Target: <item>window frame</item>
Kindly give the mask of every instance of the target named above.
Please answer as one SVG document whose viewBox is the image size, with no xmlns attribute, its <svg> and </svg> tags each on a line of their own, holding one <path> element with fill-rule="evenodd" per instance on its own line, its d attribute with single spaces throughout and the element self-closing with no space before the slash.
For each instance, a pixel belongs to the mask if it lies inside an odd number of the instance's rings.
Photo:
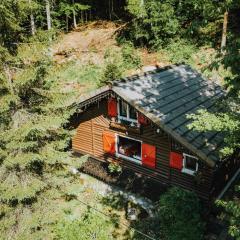
<svg viewBox="0 0 240 240">
<path fill-rule="evenodd" d="M 183 163 L 182 172 L 190 175 L 194 175 L 198 170 L 199 165 L 198 164 L 198 158 L 194 156 L 189 154 L 183 153 Z M 190 157 L 191 158 L 196 159 L 196 167 L 195 171 L 187 168 L 186 165 L 186 157 Z"/>
<path fill-rule="evenodd" d="M 124 159 L 127 160 L 131 161 L 140 165 L 142 165 L 142 143 L 144 143 L 140 140 L 135 139 L 130 137 L 117 134 L 116 133 L 115 140 L 115 153 L 116 157 L 119 157 Z M 137 159 L 126 156 L 118 152 L 118 149 L 119 137 L 126 138 L 131 140 L 136 141 L 141 143 L 141 151 L 140 158 L 138 161 Z"/>
<path fill-rule="evenodd" d="M 135 109 L 136 113 L 136 119 L 134 119 L 130 118 L 130 109 L 129 104 L 125 101 L 125 102 L 127 106 L 127 111 L 126 109 L 127 115 L 127 117 L 123 116 L 120 115 L 120 101 L 124 102 L 123 101 L 125 100 L 123 100 L 119 98 L 117 100 L 117 105 L 118 119 L 121 120 L 127 121 L 133 123 L 138 123 L 137 116 L 138 118 L 137 112 Z"/>
</svg>

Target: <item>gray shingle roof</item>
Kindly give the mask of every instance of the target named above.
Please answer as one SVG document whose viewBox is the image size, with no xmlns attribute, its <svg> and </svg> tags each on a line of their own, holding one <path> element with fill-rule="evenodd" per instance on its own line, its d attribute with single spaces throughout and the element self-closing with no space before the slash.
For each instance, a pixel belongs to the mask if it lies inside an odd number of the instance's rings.
<svg viewBox="0 0 240 240">
<path fill-rule="evenodd" d="M 113 82 L 112 90 L 157 124 L 170 135 L 212 166 L 219 160 L 218 150 L 223 145 L 223 137 L 220 133 L 212 132 L 205 133 L 189 130 L 187 126 L 191 120 L 187 119 L 188 114 L 196 113 L 197 110 L 202 109 L 206 109 L 209 111 L 216 111 L 218 107 L 217 102 L 224 92 L 220 86 L 203 78 L 200 74 L 184 64 L 179 66 L 173 66 L 155 71 L 139 76 L 135 76 L 117 81 Z"/>
</svg>

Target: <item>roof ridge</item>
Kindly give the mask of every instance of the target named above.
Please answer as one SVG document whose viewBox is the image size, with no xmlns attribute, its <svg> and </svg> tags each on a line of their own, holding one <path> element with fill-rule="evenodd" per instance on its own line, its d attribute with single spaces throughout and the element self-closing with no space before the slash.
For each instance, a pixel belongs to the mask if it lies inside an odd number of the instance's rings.
<svg viewBox="0 0 240 240">
<path fill-rule="evenodd" d="M 169 69 L 172 69 L 176 66 L 180 66 L 185 64 L 180 63 L 182 64 L 173 64 L 162 67 L 158 67 L 154 70 L 143 72 L 136 74 L 130 75 L 132 76 L 124 77 L 120 78 L 113 81 L 112 82 L 110 85 L 114 85 L 120 82 L 124 82 L 131 81 L 135 80 L 141 77 L 147 76 L 157 73 L 165 71 Z"/>
</svg>

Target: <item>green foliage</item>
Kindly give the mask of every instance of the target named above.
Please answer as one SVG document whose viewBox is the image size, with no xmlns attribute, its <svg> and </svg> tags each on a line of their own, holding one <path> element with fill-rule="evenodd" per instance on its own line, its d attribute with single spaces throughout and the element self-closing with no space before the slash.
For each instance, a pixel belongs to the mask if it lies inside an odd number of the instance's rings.
<svg viewBox="0 0 240 240">
<path fill-rule="evenodd" d="M 120 78 L 123 76 L 123 67 L 122 60 L 121 56 L 119 56 L 118 52 L 117 52 L 113 50 L 107 49 L 104 56 L 105 60 L 105 65 L 100 78 L 99 86 L 102 86 L 113 83 L 112 82 L 112 81 Z"/>
<path fill-rule="evenodd" d="M 138 221 L 134 223 L 133 222 L 133 227 L 137 229 L 138 229 L 142 230 L 140 231 L 155 239 L 165 239 L 165 236 L 162 234 L 161 229 L 161 221 L 160 217 L 156 215 L 157 216 L 150 217 L 143 220 Z M 133 240 L 147 240 L 147 238 L 141 234 L 137 233 L 139 232 L 134 232 L 134 233 L 132 237 Z"/>
<path fill-rule="evenodd" d="M 70 17 L 71 13 L 72 15 L 75 10 L 76 14 L 78 11 L 88 10 L 92 7 L 89 5 L 78 3 L 69 3 L 69 2 L 65 0 L 66 1 L 61 1 L 59 5 L 59 12 L 60 14 L 64 14 L 69 17 Z"/>
<path fill-rule="evenodd" d="M 129 30 L 127 33 L 130 39 L 139 45 L 146 45 L 151 47 L 155 49 L 161 46 L 165 45 L 166 39 L 173 37 L 176 33 L 178 29 L 179 25 L 177 20 L 174 14 L 174 10 L 173 6 L 169 3 L 161 3 L 163 2 L 153 0 L 144 2 L 141 4 L 137 1 L 133 0 L 129 0 L 128 3 L 127 10 L 134 16 L 133 21 Z"/>
<path fill-rule="evenodd" d="M 79 94 L 79 91 L 84 92 L 86 92 L 92 90 L 96 88 L 99 82 L 100 77 L 102 70 L 99 66 L 92 64 L 83 65 L 81 62 L 75 61 L 77 62 L 71 62 L 64 64 L 58 65 L 54 65 L 51 71 L 47 77 L 47 81 L 52 87 L 55 91 L 63 91 L 64 88 L 66 92 L 70 92 L 74 95 L 71 97 L 68 93 L 68 97 L 72 98 L 72 97 L 76 99 L 76 98 Z M 77 88 L 77 93 L 74 93 L 74 89 L 76 91 Z"/>
<path fill-rule="evenodd" d="M 189 240 L 198 240 L 203 239 L 203 231 L 204 227 L 203 222 L 200 215 L 201 209 L 199 200 L 195 194 L 191 192 L 174 187 L 173 187 L 160 197 L 157 210 L 160 221 L 160 228 L 163 235 L 165 239 L 174 240 L 182 239 Z"/>
<path fill-rule="evenodd" d="M 108 166 L 109 171 L 112 173 L 121 173 L 122 171 L 122 167 L 117 163 L 110 163 Z"/>
<path fill-rule="evenodd" d="M 4 203 L 13 204 L 20 202 L 24 203 L 35 200 L 38 193 L 43 190 L 46 185 L 42 181 L 38 179 L 33 175 L 29 174 L 26 172 L 21 172 L 21 174 L 20 174 L 16 171 L 11 171 L 11 173 L 6 172 L 8 171 L 2 172 L 1 170 L 1 174 L 0 197 L 0 201 Z M 4 173 L 8 175 L 4 176 Z"/>
<path fill-rule="evenodd" d="M 239 240 L 240 238 L 240 199 L 236 197 L 235 199 L 228 201 L 219 200 L 216 202 L 217 206 L 224 208 L 225 212 L 221 215 L 225 215 L 223 216 L 229 223 L 229 233 L 234 239 Z M 236 185 L 235 190 L 236 196 L 240 191 L 240 186 Z"/>
<path fill-rule="evenodd" d="M 14 42 L 20 37 L 16 36 L 20 33 L 21 28 L 18 21 L 19 13 L 19 7 L 18 3 L 14 1 L 4 0 L 0 2 L 0 33 L 1 31 L 0 40 L 0 44 L 1 48 L 4 47 L 8 48 L 11 52 L 15 49 L 15 48 L 16 47 L 9 43 L 10 41 Z"/>
<path fill-rule="evenodd" d="M 77 169 L 81 168 L 82 164 L 83 164 L 88 160 L 89 156 L 90 155 L 83 155 L 85 156 L 80 156 L 82 157 L 72 159 L 71 164 L 71 166 L 75 167 Z"/>
<path fill-rule="evenodd" d="M 121 51 L 107 49 L 105 53 L 105 65 L 100 79 L 99 86 L 108 85 L 106 84 L 111 84 L 113 80 L 116 80 L 124 76 L 127 70 L 140 68 L 141 64 L 141 60 L 138 54 L 131 43 L 127 42 L 125 42 L 122 46 Z"/>
<path fill-rule="evenodd" d="M 226 146 L 221 149 L 221 153 L 225 156 L 232 154 L 240 145 L 239 144 L 240 123 L 239 118 L 239 109 L 238 105 L 234 105 L 232 101 L 232 109 L 229 109 L 230 112 L 224 113 L 211 113 L 204 110 L 199 110 L 197 114 L 188 115 L 190 116 L 188 117 L 194 121 L 188 126 L 192 129 L 196 129 L 198 131 L 203 131 L 207 132 L 212 131 L 220 132 L 224 134 L 225 134 L 225 145 Z"/>
<path fill-rule="evenodd" d="M 183 63 L 183 62 L 191 64 L 193 61 L 192 56 L 193 58 L 194 53 L 196 53 L 197 49 L 195 45 L 185 40 L 181 39 L 173 39 L 166 48 L 168 59 L 169 57 L 170 62 L 175 63 Z"/>
<path fill-rule="evenodd" d="M 131 42 L 127 42 L 121 46 L 121 52 L 123 60 L 123 65 L 127 67 L 129 69 L 133 69 L 140 68 L 142 64 L 141 63 L 141 59 L 139 55 L 134 48 L 133 44 Z"/>
<path fill-rule="evenodd" d="M 52 168 L 66 165 L 70 154 L 65 152 L 70 140 L 70 133 L 64 127 L 72 113 L 71 108 L 71 104 L 59 106 L 58 103 L 60 96 L 50 91 L 51 84 L 47 83 L 46 77 L 48 74 L 48 70 L 51 66 L 51 62 L 43 56 L 43 59 L 32 64 L 19 69 L 15 75 L 14 83 L 12 83 L 12 91 L 9 90 L 9 86 L 5 83 L 5 89 L 1 88 L 5 98 L 1 97 L 0 101 L 5 101 L 6 108 L 0 110 L 8 114 L 2 117 L 10 118 L 8 121 L 2 120 L 1 133 L 1 154 L 0 177 L 1 181 L 0 188 L 0 202 L 12 204 L 30 202 L 34 201 L 39 193 L 45 189 L 48 184 L 42 181 L 41 176 L 43 172 Z M 63 108 L 70 110 L 63 113 Z M 17 98 L 17 102 L 12 101 Z M 67 97 L 63 94 L 62 98 Z M 3 81 L 6 82 L 3 77 Z"/>
<path fill-rule="evenodd" d="M 122 77 L 122 69 L 120 64 L 116 61 L 111 62 L 107 63 L 103 72 L 102 77 L 101 77 L 99 86 L 101 86 L 109 84 L 114 80 L 118 79 Z"/>
<path fill-rule="evenodd" d="M 146 46 L 154 50 L 161 47 L 167 46 L 170 40 L 176 38 L 176 36 L 186 39 L 193 40 L 201 44 L 210 43 L 216 44 L 219 40 L 219 31 L 221 31 L 223 17 L 222 16 L 226 9 L 231 10 L 236 8 L 236 4 L 232 1 L 213 1 L 209 0 L 203 1 L 199 1 L 189 0 L 180 2 L 176 0 L 165 1 L 153 0 L 148 1 L 128 0 L 126 9 L 132 18 L 131 22 L 122 34 L 120 38 L 126 38 L 131 40 L 137 45 Z"/>
<path fill-rule="evenodd" d="M 117 193 L 109 194 L 106 196 L 102 198 L 102 203 L 107 206 L 111 206 L 114 209 L 119 210 L 124 209 L 125 206 L 126 208 L 127 201 L 124 197 L 123 195 L 118 192 Z"/>
<path fill-rule="evenodd" d="M 55 229 L 55 234 L 57 239 L 62 240 L 76 240 L 97 239 L 102 240 L 113 239 L 112 232 L 113 230 L 111 225 L 110 222 L 103 218 L 90 211 L 91 212 L 86 212 L 80 219 L 71 221 L 60 221 L 57 225 Z"/>
</svg>

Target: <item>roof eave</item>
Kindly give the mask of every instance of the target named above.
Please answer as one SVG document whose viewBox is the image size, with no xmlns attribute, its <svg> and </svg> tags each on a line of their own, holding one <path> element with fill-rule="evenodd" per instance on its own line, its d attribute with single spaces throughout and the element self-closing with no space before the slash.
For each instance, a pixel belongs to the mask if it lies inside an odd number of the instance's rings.
<svg viewBox="0 0 240 240">
<path fill-rule="evenodd" d="M 85 105 L 87 105 L 87 101 L 94 98 L 100 98 L 101 95 L 109 92 L 110 90 L 111 92 L 111 86 L 107 86 L 109 85 L 105 86 L 104 86 L 98 89 L 82 95 L 77 99 L 75 105 L 76 105 L 81 108 L 82 107 Z"/>
<path fill-rule="evenodd" d="M 149 112 L 148 112 L 143 108 L 137 104 L 136 105 L 135 101 L 129 99 L 128 96 L 124 95 L 124 94 L 113 87 L 112 90 L 114 92 L 124 99 L 125 100 L 131 105 L 157 125 L 163 130 L 167 133 L 173 138 L 177 141 L 179 142 L 185 147 L 194 153 L 201 159 L 207 163 L 210 167 L 214 167 L 216 163 L 212 160 L 205 154 L 201 151 L 200 151 L 191 144 L 189 142 L 174 131 L 162 123 L 160 119 L 153 114 Z"/>
</svg>

